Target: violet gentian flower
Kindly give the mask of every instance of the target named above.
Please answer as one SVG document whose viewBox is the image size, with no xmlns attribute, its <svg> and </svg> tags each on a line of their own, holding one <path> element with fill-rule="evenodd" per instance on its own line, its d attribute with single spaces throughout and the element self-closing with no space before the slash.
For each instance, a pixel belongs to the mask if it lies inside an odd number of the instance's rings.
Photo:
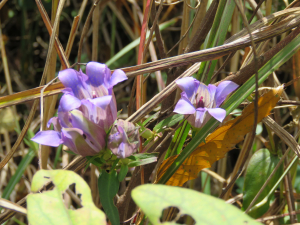
<svg viewBox="0 0 300 225">
<path fill-rule="evenodd" d="M 113 127 L 109 136 L 108 141 L 108 148 L 119 158 L 125 158 L 131 155 L 136 152 L 139 146 L 139 128 L 135 127 L 133 123 L 122 120 L 119 119 Z"/>
<path fill-rule="evenodd" d="M 224 81 L 220 83 L 217 87 L 210 84 L 207 86 L 195 79 L 191 77 L 185 77 L 187 78 L 182 78 L 176 81 L 177 84 L 182 91 L 180 99 L 175 107 L 174 112 L 185 115 L 187 115 L 187 120 L 192 126 L 196 128 L 200 128 L 212 117 L 221 122 L 223 121 L 226 115 L 226 111 L 219 107 L 230 93 L 237 89 L 238 85 L 231 81 Z"/>
<path fill-rule="evenodd" d="M 86 75 L 80 70 L 79 72 L 73 69 L 67 69 L 59 72 L 58 77 L 65 87 L 64 92 L 59 104 L 58 113 L 58 117 L 54 117 L 49 120 L 48 127 L 52 124 L 54 125 L 54 131 L 52 130 L 38 132 L 32 140 L 40 144 L 56 147 L 63 144 L 70 148 L 74 153 L 84 156 L 89 156 L 97 154 L 104 149 L 106 142 L 106 137 L 107 133 L 117 117 L 117 110 L 115 97 L 112 89 L 114 85 L 127 79 L 127 77 L 122 70 L 115 70 L 113 74 L 105 64 L 94 62 L 89 62 L 86 67 Z"/>
</svg>

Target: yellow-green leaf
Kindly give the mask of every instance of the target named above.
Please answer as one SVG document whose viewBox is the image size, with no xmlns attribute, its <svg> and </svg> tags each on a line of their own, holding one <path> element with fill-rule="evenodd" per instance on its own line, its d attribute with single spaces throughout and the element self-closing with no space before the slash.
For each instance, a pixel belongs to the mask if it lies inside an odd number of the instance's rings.
<svg viewBox="0 0 300 225">
<path fill-rule="evenodd" d="M 32 192 L 37 192 L 51 180 L 55 187 L 51 190 L 42 192 L 42 193 L 29 194 L 27 198 L 28 218 L 30 225 L 67 224 L 73 225 L 77 224 L 84 225 L 84 224 L 89 225 L 95 224 L 100 225 L 106 225 L 106 221 L 105 214 L 93 204 L 90 188 L 86 183 L 79 175 L 72 171 L 62 170 L 39 170 L 33 178 L 31 188 Z M 76 194 L 80 196 L 82 207 L 75 210 L 69 209 L 66 208 L 63 201 L 62 195 L 71 184 L 75 184 Z"/>
<path fill-rule="evenodd" d="M 227 204 L 222 200 L 193 190 L 182 188 L 163 185 L 146 184 L 136 187 L 131 193 L 133 199 L 149 219 L 152 224 L 181 224 L 176 221 L 168 222 L 161 222 L 160 218 L 164 209 L 172 206 L 178 208 L 179 212 L 179 215 L 189 215 L 195 220 L 195 224 L 208 225 L 259 225 L 261 224 L 250 217 L 234 206 Z"/>
</svg>

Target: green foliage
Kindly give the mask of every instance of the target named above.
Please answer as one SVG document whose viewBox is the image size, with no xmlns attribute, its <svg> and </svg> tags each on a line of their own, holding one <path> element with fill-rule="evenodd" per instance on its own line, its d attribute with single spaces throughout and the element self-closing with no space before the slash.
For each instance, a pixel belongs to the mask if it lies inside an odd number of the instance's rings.
<svg viewBox="0 0 300 225">
<path fill-rule="evenodd" d="M 229 25 L 230 24 L 235 7 L 235 1 L 233 0 L 225 1 L 227 0 L 222 0 L 219 5 L 218 8 L 212 28 L 210 35 L 208 38 L 208 42 L 206 48 L 209 48 L 221 45 L 224 43 Z M 218 61 L 214 60 L 212 61 L 205 62 L 201 64 L 197 75 L 196 78 L 202 82 L 206 83 L 204 84 L 209 84 L 212 76 L 213 74 Z"/>
<path fill-rule="evenodd" d="M 108 173 L 104 170 L 102 170 L 102 172 L 99 177 L 98 180 L 98 187 L 100 199 L 102 205 L 107 216 L 113 225 L 119 225 L 120 223 L 118 210 L 116 206 L 114 204 L 113 199 L 117 193 L 119 189 L 119 181 L 117 173 L 115 170 L 111 171 Z"/>
<path fill-rule="evenodd" d="M 195 220 L 197 224 L 205 225 L 218 224 L 226 225 L 239 224 L 256 225 L 260 224 L 233 206 L 227 204 L 223 201 L 214 197 L 188 189 L 183 188 L 160 185 L 147 184 L 145 185 L 139 186 L 132 191 L 132 197 L 137 204 L 142 210 L 153 224 L 161 224 L 160 219 L 163 210 L 169 207 L 176 207 L 180 210 L 179 215 L 190 215 Z M 164 224 L 179 224 L 174 221 L 173 222 L 163 223 Z"/>
<path fill-rule="evenodd" d="M 27 138 L 24 139 L 25 143 L 27 143 L 30 147 L 28 153 L 23 157 L 16 170 L 14 174 L 9 180 L 9 181 L 4 190 L 2 194 L 2 198 L 7 199 L 9 199 L 11 194 L 14 189 L 16 185 L 21 179 L 22 175 L 23 176 L 26 169 L 36 155 L 35 153 L 38 151 L 38 146 L 36 143 L 32 142 L 31 142 L 28 140 L 34 136 L 34 133 L 29 129 L 27 133 Z M 21 132 L 17 126 L 16 132 L 17 131 L 18 135 Z M 2 118 L 3 120 L 6 118 Z M 10 122 L 9 120 L 6 121 Z M 0 123 L 1 125 L 1 121 Z"/>
<path fill-rule="evenodd" d="M 73 171 L 59 170 L 39 170 L 32 179 L 31 192 L 37 192 L 48 183 L 51 182 L 55 185 L 53 189 L 42 193 L 37 193 L 29 194 L 27 198 L 28 218 L 30 225 L 67 224 L 76 224 L 80 225 L 89 224 L 89 225 L 94 224 L 106 225 L 106 221 L 104 213 L 95 206 L 92 200 L 91 192 L 89 187 L 83 179 Z M 74 210 L 66 208 L 63 201 L 62 195 L 74 182 L 77 195 L 80 194 L 81 203 L 82 207 L 78 209 Z"/>
<path fill-rule="evenodd" d="M 157 161 L 157 159 L 158 153 L 143 153 L 139 154 L 131 155 L 131 156 L 126 159 L 128 159 L 133 160 L 128 163 L 128 167 L 134 167 L 138 166 L 152 163 Z"/>
<path fill-rule="evenodd" d="M 252 156 L 248 165 L 245 177 L 243 192 L 243 210 L 246 210 L 260 189 L 272 172 L 276 166 L 280 159 L 276 156 L 272 155 L 268 149 L 260 149 Z M 271 179 L 267 186 L 266 186 L 256 202 L 257 203 L 264 199 L 268 194 L 271 190 L 281 175 L 283 171 L 283 167 L 279 168 Z M 271 199 L 269 198 L 267 202 L 259 207 L 249 212 L 249 215 L 253 217 L 253 218 L 257 218 L 263 215 L 269 208 L 269 204 Z"/>
<path fill-rule="evenodd" d="M 165 129 L 169 127 L 172 127 L 173 126 L 182 120 L 183 120 L 184 116 L 185 115 L 178 114 L 174 114 L 176 115 L 173 115 L 163 120 L 154 127 L 153 130 L 154 132 L 159 133 L 163 131 Z"/>
<path fill-rule="evenodd" d="M 121 167 L 120 171 L 118 175 L 118 178 L 119 182 L 123 181 L 125 178 L 127 174 L 128 170 L 128 165 L 124 164 L 122 164 Z"/>
</svg>

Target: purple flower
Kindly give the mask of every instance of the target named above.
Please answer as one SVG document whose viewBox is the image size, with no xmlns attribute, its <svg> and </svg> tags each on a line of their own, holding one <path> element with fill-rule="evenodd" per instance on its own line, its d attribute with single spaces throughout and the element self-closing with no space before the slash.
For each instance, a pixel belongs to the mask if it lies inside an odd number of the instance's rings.
<svg viewBox="0 0 300 225">
<path fill-rule="evenodd" d="M 176 81 L 177 84 L 182 91 L 180 99 L 175 107 L 174 112 L 181 114 L 188 115 L 187 118 L 188 122 L 195 128 L 200 128 L 212 117 L 221 122 L 223 121 L 226 115 L 226 111 L 219 107 L 230 93 L 237 89 L 238 85 L 231 81 L 224 81 L 220 83 L 217 87 L 210 84 L 207 86 L 195 79 L 191 77 L 185 77 L 187 78 L 182 78 Z"/>
<path fill-rule="evenodd" d="M 117 110 L 115 97 L 112 89 L 114 85 L 127 79 L 127 77 L 122 70 L 115 70 L 113 75 L 106 65 L 95 62 L 91 62 L 87 64 L 85 75 L 81 70 L 79 72 L 73 69 L 67 69 L 59 72 L 58 77 L 65 87 L 64 92 L 59 104 L 58 113 L 58 117 L 51 118 L 48 123 L 48 128 L 52 123 L 54 126 L 54 131 L 51 130 L 38 132 L 32 140 L 40 144 L 56 147 L 63 144 L 70 148 L 74 153 L 86 156 L 95 155 L 105 148 L 106 140 L 106 134 L 117 118 Z"/>
<path fill-rule="evenodd" d="M 135 127 L 133 123 L 122 120 L 117 120 L 117 121 L 116 125 L 114 125 L 109 136 L 108 141 L 108 148 L 119 158 L 125 158 L 131 155 L 136 152 L 139 146 L 139 128 Z"/>
</svg>

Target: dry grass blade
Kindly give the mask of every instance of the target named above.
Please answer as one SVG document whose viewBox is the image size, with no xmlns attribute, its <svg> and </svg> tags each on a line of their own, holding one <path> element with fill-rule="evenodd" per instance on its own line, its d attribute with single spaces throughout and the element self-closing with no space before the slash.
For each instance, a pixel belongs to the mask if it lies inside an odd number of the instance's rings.
<svg viewBox="0 0 300 225">
<path fill-rule="evenodd" d="M 144 74 L 153 72 L 177 66 L 187 65 L 191 63 L 218 59 L 219 58 L 232 52 L 243 48 L 251 45 L 251 41 L 248 34 L 241 38 L 227 44 L 220 46 L 208 49 L 184 54 L 177 56 L 164 59 L 131 67 L 122 68 L 126 73 L 127 77 L 133 77 L 140 74 Z M 263 29 L 258 29 L 253 32 L 253 37 L 255 44 L 260 42 L 276 36 L 289 30 L 297 26 L 300 22 L 300 16 L 299 16 L 289 21 L 283 21 L 280 23 L 275 25 L 269 26 L 262 31 L 259 31 Z M 11 105 L 20 103 L 36 99 L 40 97 L 40 90 L 44 87 L 40 87 L 33 89 L 19 93 L 9 96 L 5 96 L 0 98 L 0 109 Z M 48 96 L 59 93 L 63 88 L 62 84 L 58 83 L 49 86 L 45 92 L 45 96 Z"/>
<path fill-rule="evenodd" d="M 58 4 L 54 22 L 52 33 L 50 37 L 50 41 L 47 55 L 46 60 L 45 66 L 40 84 L 42 85 L 49 76 L 54 68 L 50 66 L 56 65 L 56 61 L 53 57 L 53 49 L 54 45 L 56 42 L 55 40 L 59 25 L 59 19 L 63 9 L 64 3 L 65 5 L 65 0 L 61 0 Z M 39 161 L 40 169 L 47 169 L 47 163 L 48 155 L 46 151 L 41 151 L 47 148 L 40 146 L 39 144 Z M 43 129 L 43 125 L 47 126 L 46 125 L 43 120 L 44 113 L 43 110 L 44 110 L 43 105 L 44 101 L 43 100 L 43 93 L 45 88 L 46 90 L 47 84 L 41 91 L 41 98 L 40 102 L 41 106 L 41 124 L 40 128 L 41 132 Z M 65 55 L 64 53 L 64 58 L 66 58 Z"/>
<path fill-rule="evenodd" d="M 0 11 L 1 9 L 5 4 L 8 0 L 4 0 L 0 2 Z"/>
<path fill-rule="evenodd" d="M 0 165 L 0 169 L 2 169 L 4 167 L 14 154 L 17 149 L 21 143 L 26 134 L 29 127 L 34 116 L 38 103 L 38 101 L 35 101 L 31 109 L 30 113 L 22 130 L 17 140 L 12 149 L 5 157 L 1 162 Z M 46 66 L 42 76 L 40 84 L 42 85 L 44 82 L 46 78 L 47 70 L 49 63 L 51 52 L 53 48 L 55 40 L 55 36 L 53 34 L 50 39 L 49 49 L 46 61 Z M 53 33 L 56 33 L 57 25 L 58 27 L 58 22 L 59 20 L 57 19 L 54 24 L 53 31 Z M 60 10 L 62 10 L 63 2 L 65 1 L 61 1 L 59 6 L 60 8 Z"/>
<path fill-rule="evenodd" d="M 4 208 L 12 210 L 19 213 L 26 214 L 27 214 L 27 210 L 24 208 L 17 204 L 2 198 L 0 198 L 0 206 Z"/>
<path fill-rule="evenodd" d="M 77 60 L 78 58 L 78 63 L 82 62 L 81 61 L 82 46 L 86 35 L 89 28 L 90 22 L 92 18 L 93 13 L 97 5 L 100 2 L 105 4 L 108 1 L 106 0 L 96 0 L 92 6 L 89 13 L 84 25 L 82 32 L 82 34 L 80 38 L 79 46 Z M 78 70 L 80 66 L 78 64 Z"/>
<path fill-rule="evenodd" d="M 145 104 L 137 111 L 128 118 L 127 121 L 133 122 L 137 122 L 146 115 L 150 112 L 151 112 L 154 107 L 161 102 L 177 88 L 175 81 L 174 81 L 164 89 Z M 200 63 L 196 63 L 183 73 L 178 79 L 180 78 L 187 77 L 192 75 L 199 69 Z"/>
<path fill-rule="evenodd" d="M 53 29 L 50 20 L 44 7 L 43 6 L 42 2 L 40 0 L 36 0 L 36 3 L 37 5 L 43 20 L 45 24 L 47 29 L 50 36 L 52 35 Z M 70 67 L 70 66 L 67 59 L 66 54 L 65 54 L 62 46 L 60 42 L 56 36 L 55 37 L 55 47 L 59 57 L 62 64 L 62 68 L 65 69 Z"/>
<path fill-rule="evenodd" d="M 300 159 L 300 148 L 297 142 L 294 137 L 290 134 L 283 128 L 278 124 L 270 117 L 269 116 L 263 119 L 263 123 L 269 127 L 281 140 L 295 152 Z"/>
<path fill-rule="evenodd" d="M 75 40 L 76 32 L 79 26 L 80 16 L 81 15 L 77 15 L 74 19 L 71 29 L 70 34 L 67 45 L 65 53 L 67 58 L 69 58 L 74 41 Z"/>
<path fill-rule="evenodd" d="M 296 16 L 300 13 L 299 9 L 300 9 L 299 7 L 295 7 L 295 8 L 286 9 L 281 11 L 276 12 L 266 17 L 264 17 L 261 19 L 250 25 L 249 27 L 252 33 L 255 30 L 260 30 L 261 32 L 260 28 L 261 28 L 268 25 L 269 24 L 271 24 L 271 22 L 277 19 L 279 19 L 286 16 L 290 16 L 291 15 Z M 229 43 L 248 34 L 248 32 L 246 28 L 245 28 L 238 33 L 232 36 L 228 39 L 224 42 L 226 43 Z"/>
<path fill-rule="evenodd" d="M 27 132 L 33 118 L 37 107 L 39 102 L 37 101 L 35 101 L 33 105 L 29 115 L 23 128 L 21 132 L 11 150 L 0 163 L 0 170 L 5 166 L 12 157 L 21 143 Z"/>
</svg>

